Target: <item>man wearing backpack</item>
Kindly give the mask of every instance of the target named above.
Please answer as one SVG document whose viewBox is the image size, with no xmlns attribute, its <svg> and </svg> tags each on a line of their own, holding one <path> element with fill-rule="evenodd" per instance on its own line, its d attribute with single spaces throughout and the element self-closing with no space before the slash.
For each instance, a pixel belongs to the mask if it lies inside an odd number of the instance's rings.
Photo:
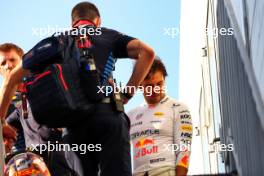
<svg viewBox="0 0 264 176">
<path fill-rule="evenodd" d="M 92 115 L 88 115 L 86 119 L 77 123 L 79 124 L 65 130 L 65 139 L 71 144 L 100 144 L 102 151 L 94 151 L 91 149 L 85 154 L 81 154 L 77 152 L 78 156 L 81 161 L 84 175 L 96 176 L 99 169 L 102 175 L 131 176 L 131 163 L 129 137 L 129 120 L 122 110 L 122 104 L 116 100 L 120 98 L 117 94 L 112 96 L 105 96 L 102 101 L 96 104 L 95 111 Z M 90 35 L 89 40 L 79 45 L 88 47 L 92 44 L 92 52 L 94 56 L 96 68 L 100 74 L 101 81 L 107 85 L 107 79 L 109 79 L 112 71 L 114 62 L 113 58 L 131 58 L 137 61 L 131 77 L 126 85 L 138 87 L 150 68 L 155 56 L 154 51 L 148 46 L 139 40 L 110 29 L 105 28 L 101 28 L 97 35 Z M 80 28 L 90 26 L 98 28 L 101 22 L 100 14 L 96 6 L 89 2 L 83 2 L 76 5 L 72 11 L 72 26 Z M 27 74 L 27 65 L 21 62 L 13 71 L 12 69 L 10 76 L 6 82 L 0 95 L 0 118 L 4 117 L 6 113 L 8 105 L 9 105 L 16 86 L 21 81 L 23 76 Z M 126 102 L 132 97 L 135 92 L 126 92 L 124 95 L 124 102 Z"/>
</svg>

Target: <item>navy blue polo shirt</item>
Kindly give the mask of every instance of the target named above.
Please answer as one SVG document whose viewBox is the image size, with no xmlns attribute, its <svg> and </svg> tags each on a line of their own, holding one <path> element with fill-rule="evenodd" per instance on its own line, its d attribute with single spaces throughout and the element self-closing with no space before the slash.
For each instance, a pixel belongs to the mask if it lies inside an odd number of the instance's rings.
<svg viewBox="0 0 264 176">
<path fill-rule="evenodd" d="M 103 80 L 101 81 L 103 82 L 107 81 L 110 75 L 113 70 L 115 62 L 115 59 L 122 58 L 128 58 L 127 47 L 127 45 L 131 40 L 136 39 L 132 37 L 119 32 L 111 29 L 105 28 L 100 28 L 101 30 L 101 35 L 92 35 L 90 36 L 92 45 L 93 45 L 92 49 L 92 53 L 94 54 L 96 65 L 100 72 Z"/>
<path fill-rule="evenodd" d="M 111 53 L 114 58 L 128 58 L 127 48 L 127 44 L 132 40 L 135 38 L 126 35 L 114 30 L 105 28 L 101 28 L 101 35 L 92 35 L 90 36 L 93 47 L 92 48 L 92 53 L 94 54 L 96 61 L 97 66 L 102 73 L 103 70 L 105 65 L 106 65 L 108 58 Z"/>
</svg>

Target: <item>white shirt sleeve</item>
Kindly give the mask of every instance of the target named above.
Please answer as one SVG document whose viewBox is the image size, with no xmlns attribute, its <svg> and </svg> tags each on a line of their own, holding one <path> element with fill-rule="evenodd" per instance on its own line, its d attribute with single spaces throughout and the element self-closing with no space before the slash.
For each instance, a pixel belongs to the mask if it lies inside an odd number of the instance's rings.
<svg viewBox="0 0 264 176">
<path fill-rule="evenodd" d="M 176 152 L 176 166 L 181 166 L 187 168 L 188 168 L 189 163 L 189 159 L 191 151 L 192 130 L 192 121 L 191 117 L 190 112 L 187 107 L 187 106 L 180 104 L 174 104 L 174 108 L 173 106 L 174 111 L 173 115 L 174 127 L 174 146 L 178 148 L 173 148 Z"/>
</svg>

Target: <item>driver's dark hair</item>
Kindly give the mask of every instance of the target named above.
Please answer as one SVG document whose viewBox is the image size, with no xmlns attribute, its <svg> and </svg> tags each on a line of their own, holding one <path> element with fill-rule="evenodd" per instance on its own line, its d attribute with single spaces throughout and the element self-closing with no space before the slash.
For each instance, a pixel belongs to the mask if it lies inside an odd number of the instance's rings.
<svg viewBox="0 0 264 176">
<path fill-rule="evenodd" d="M 98 9 L 93 3 L 87 2 L 81 2 L 79 3 L 73 7 L 71 14 L 72 21 L 85 20 L 91 20 L 91 21 L 95 19 L 96 17 L 100 17 L 100 14 Z"/>
<path fill-rule="evenodd" d="M 155 56 L 155 58 L 151 67 L 148 73 L 145 78 L 145 80 L 146 80 L 150 79 L 152 75 L 158 71 L 159 71 L 163 74 L 164 78 L 167 76 L 168 76 L 165 66 L 161 60 L 158 56 Z"/>
</svg>

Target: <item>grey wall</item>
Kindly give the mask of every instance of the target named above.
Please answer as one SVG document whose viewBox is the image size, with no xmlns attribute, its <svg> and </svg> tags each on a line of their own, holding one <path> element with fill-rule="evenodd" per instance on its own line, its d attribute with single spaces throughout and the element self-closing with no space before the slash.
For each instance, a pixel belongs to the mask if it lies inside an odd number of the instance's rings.
<svg viewBox="0 0 264 176">
<path fill-rule="evenodd" d="M 262 0 L 245 0 L 245 1 L 247 12 L 248 21 L 249 35 L 250 46 L 251 58 L 253 65 L 257 81 L 260 87 L 262 95 L 262 100 L 264 100 L 264 1 Z"/>
<path fill-rule="evenodd" d="M 222 142 L 227 144 L 232 142 L 234 145 L 234 151 L 229 153 L 225 153 L 227 159 L 234 157 L 235 163 L 231 160 L 227 166 L 237 167 L 240 175 L 264 175 L 264 134 L 256 108 L 256 105 L 252 94 L 252 90 L 249 81 L 248 76 L 245 70 L 241 57 L 244 57 L 240 53 L 238 45 L 234 36 L 219 36 L 218 40 L 219 42 L 219 57 L 217 61 L 219 68 L 219 79 L 220 103 L 222 120 L 221 137 Z M 223 27 L 227 28 L 231 27 L 227 11 L 224 0 L 219 0 L 217 8 L 217 22 L 219 28 Z M 253 62 L 258 63 L 255 67 L 260 67 L 256 70 L 256 74 L 262 71 L 264 67 L 256 66 L 259 64 L 264 64 L 262 58 L 255 53 L 263 53 L 264 49 L 259 49 L 255 48 L 261 43 L 254 43 L 253 40 L 263 43 L 260 47 L 264 47 L 264 39 L 261 41 L 254 37 L 256 34 L 251 36 L 252 42 L 252 57 L 254 54 Z M 259 26 L 259 24 L 253 24 L 253 20 L 262 25 L 261 20 L 257 21 L 251 17 L 252 26 Z M 252 27 L 250 31 L 259 30 L 258 27 Z M 254 12 L 250 8 L 249 13 L 258 13 Z M 264 1 L 260 3 L 263 9 Z M 262 0 L 256 0 L 257 2 Z"/>
</svg>

